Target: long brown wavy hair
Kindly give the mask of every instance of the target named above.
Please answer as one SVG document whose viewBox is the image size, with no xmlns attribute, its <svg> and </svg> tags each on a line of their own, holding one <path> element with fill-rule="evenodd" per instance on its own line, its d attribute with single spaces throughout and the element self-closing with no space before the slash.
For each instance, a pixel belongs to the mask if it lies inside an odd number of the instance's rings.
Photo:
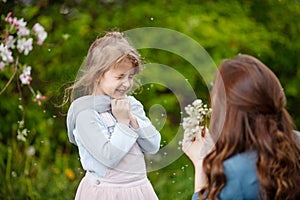
<svg viewBox="0 0 300 200">
<path fill-rule="evenodd" d="M 218 195 L 226 183 L 226 177 L 223 169 L 222 162 L 235 154 L 253 150 L 257 151 L 257 158 L 256 169 L 259 181 L 262 199 L 300 199 L 300 146 L 297 140 L 296 135 L 293 131 L 295 127 L 290 116 L 285 108 L 286 104 L 286 99 L 283 88 L 274 73 L 259 60 L 249 55 L 239 55 L 232 59 L 224 60 L 220 65 L 213 87 L 211 94 L 211 100 L 212 114 L 210 124 L 210 132 L 216 141 L 215 149 L 206 156 L 203 162 L 203 166 L 207 181 L 207 185 L 200 191 L 199 196 L 200 200 L 206 193 L 208 199 L 218 199 Z"/>
</svg>

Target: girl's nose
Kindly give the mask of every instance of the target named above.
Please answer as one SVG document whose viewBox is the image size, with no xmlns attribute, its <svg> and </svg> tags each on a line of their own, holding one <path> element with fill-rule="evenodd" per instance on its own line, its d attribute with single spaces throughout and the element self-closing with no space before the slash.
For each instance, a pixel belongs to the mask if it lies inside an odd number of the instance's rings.
<svg viewBox="0 0 300 200">
<path fill-rule="evenodd" d="M 125 79 L 122 83 L 123 86 L 127 88 L 130 87 L 131 83 L 130 85 L 130 80 L 129 79 Z"/>
</svg>

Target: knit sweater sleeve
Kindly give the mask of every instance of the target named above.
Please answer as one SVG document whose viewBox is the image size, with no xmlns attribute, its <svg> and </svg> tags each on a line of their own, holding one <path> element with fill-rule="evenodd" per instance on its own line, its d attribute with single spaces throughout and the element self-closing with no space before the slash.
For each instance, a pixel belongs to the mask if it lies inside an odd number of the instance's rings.
<svg viewBox="0 0 300 200">
<path fill-rule="evenodd" d="M 137 118 L 140 128 L 139 128 L 135 130 L 136 132 L 139 136 L 137 140 L 137 141 L 141 148 L 143 152 L 150 153 L 154 154 L 155 153 L 159 150 L 160 146 L 161 135 L 151 123 L 149 119 L 148 119 L 150 123 L 145 124 L 145 121 L 143 121 L 138 118 Z"/>
<path fill-rule="evenodd" d="M 138 138 L 138 134 L 125 125 L 123 124 L 117 123 L 114 129 L 113 135 L 109 138 L 105 136 L 107 130 L 102 124 L 98 113 L 94 110 L 84 110 L 77 115 L 76 120 L 76 130 L 78 139 L 86 150 L 98 161 L 104 165 L 108 167 L 113 167 L 117 165 L 123 157 L 127 154 L 134 144 Z"/>
<path fill-rule="evenodd" d="M 131 110 L 133 114 L 136 118 L 139 125 L 139 129 L 132 129 L 138 134 L 138 138 L 137 141 L 143 152 L 147 153 L 151 153 L 153 154 L 157 152 L 159 150 L 160 146 L 161 136 L 160 134 L 153 125 L 150 120 L 146 115 L 144 109 L 142 105 L 139 101 L 135 100 Z"/>
</svg>

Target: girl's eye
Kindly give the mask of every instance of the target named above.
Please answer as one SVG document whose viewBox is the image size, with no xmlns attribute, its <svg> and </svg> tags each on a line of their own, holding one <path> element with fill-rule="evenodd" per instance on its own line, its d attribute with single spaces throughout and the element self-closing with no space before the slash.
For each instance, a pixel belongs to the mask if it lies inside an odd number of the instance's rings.
<svg viewBox="0 0 300 200">
<path fill-rule="evenodd" d="M 126 78 L 124 77 L 127 77 L 127 76 L 123 75 L 119 75 L 121 76 L 117 76 L 115 77 L 119 80 Z M 130 75 L 128 75 L 128 78 L 129 79 L 133 79 L 134 78 L 134 74 Z"/>
</svg>

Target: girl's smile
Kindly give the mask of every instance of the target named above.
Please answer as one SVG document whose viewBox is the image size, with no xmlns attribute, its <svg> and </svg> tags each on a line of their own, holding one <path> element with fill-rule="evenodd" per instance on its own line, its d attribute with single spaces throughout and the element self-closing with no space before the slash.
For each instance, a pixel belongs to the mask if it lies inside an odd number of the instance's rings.
<svg viewBox="0 0 300 200">
<path fill-rule="evenodd" d="M 135 75 L 135 71 L 134 66 L 130 60 L 126 58 L 124 60 L 119 63 L 116 67 L 112 67 L 107 71 L 106 71 L 100 79 L 95 92 L 93 93 L 96 94 L 107 95 L 113 98 L 121 98 L 123 97 L 129 92 L 133 85 L 133 80 Z"/>
</svg>

